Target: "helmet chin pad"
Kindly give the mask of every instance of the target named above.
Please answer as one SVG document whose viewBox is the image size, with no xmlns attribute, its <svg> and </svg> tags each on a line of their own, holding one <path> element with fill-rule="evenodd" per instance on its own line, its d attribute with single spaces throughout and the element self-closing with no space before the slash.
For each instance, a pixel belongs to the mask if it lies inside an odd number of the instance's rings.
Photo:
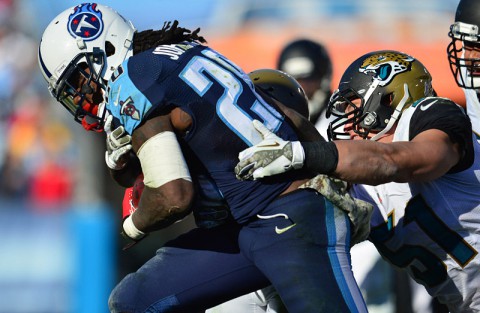
<svg viewBox="0 0 480 313">
<path fill-rule="evenodd" d="M 104 131 L 102 123 L 101 124 L 98 120 L 92 123 L 90 123 L 87 121 L 88 117 L 86 115 L 81 121 L 82 126 L 85 130 L 90 131 L 98 132 L 102 132 Z"/>
<path fill-rule="evenodd" d="M 85 113 L 87 114 L 82 114 L 81 121 L 80 118 L 80 114 L 76 120 L 80 122 L 83 128 L 88 131 L 103 132 L 103 124 L 104 116 L 97 116 L 98 109 L 98 105 L 92 105 L 91 112 Z M 84 107 L 86 106 L 88 105 L 84 105 Z M 87 104 L 90 105 L 92 104 Z"/>
<path fill-rule="evenodd" d="M 75 115 L 75 120 L 81 123 L 82 127 L 88 131 L 103 132 L 103 123 L 105 111 L 102 111 L 102 116 L 98 116 L 99 110 L 99 105 L 91 103 L 85 100 L 81 108 L 79 107 Z"/>
</svg>

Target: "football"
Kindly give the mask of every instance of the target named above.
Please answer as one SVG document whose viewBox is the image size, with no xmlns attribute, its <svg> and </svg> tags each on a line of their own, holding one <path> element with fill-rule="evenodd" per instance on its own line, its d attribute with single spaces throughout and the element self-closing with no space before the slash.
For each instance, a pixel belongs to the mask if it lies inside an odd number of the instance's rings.
<svg viewBox="0 0 480 313">
<path fill-rule="evenodd" d="M 138 207 L 141 196 L 145 186 L 143 182 L 143 174 L 140 174 L 136 179 L 132 187 L 126 188 L 124 195 L 122 206 L 123 208 L 123 220 L 134 212 L 135 212 Z"/>
</svg>

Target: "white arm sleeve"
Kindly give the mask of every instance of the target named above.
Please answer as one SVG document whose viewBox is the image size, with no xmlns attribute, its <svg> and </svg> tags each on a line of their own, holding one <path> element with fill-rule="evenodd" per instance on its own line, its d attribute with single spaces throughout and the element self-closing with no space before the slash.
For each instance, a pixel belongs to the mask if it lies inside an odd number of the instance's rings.
<svg viewBox="0 0 480 313">
<path fill-rule="evenodd" d="M 144 176 L 144 184 L 149 187 L 156 188 L 176 179 L 184 179 L 188 181 L 192 181 L 185 159 L 183 155 L 175 133 L 167 131 L 158 134 L 148 139 L 140 148 L 137 153 L 139 158 Z"/>
</svg>

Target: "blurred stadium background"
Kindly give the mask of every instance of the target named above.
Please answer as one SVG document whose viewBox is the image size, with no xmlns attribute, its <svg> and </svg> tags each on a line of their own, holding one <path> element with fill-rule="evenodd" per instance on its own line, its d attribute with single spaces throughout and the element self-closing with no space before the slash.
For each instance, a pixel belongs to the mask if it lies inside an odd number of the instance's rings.
<svg viewBox="0 0 480 313">
<path fill-rule="evenodd" d="M 84 135 L 81 127 L 73 123 L 70 115 L 49 97 L 45 84 L 37 67 L 36 53 L 41 34 L 52 18 L 65 9 L 81 2 L 59 0 L 0 0 L 0 151 L 0 313 L 107 313 L 107 298 L 111 289 L 119 279 L 142 264 L 162 242 L 193 224 L 189 218 L 169 229 L 148 237 L 142 244 L 123 252 L 119 235 L 123 190 L 113 184 L 103 163 L 104 146 L 103 137 L 92 134 Z M 447 36 L 458 0 L 294 0 L 185 0 L 177 1 L 155 0 L 106 0 L 99 3 L 111 6 L 131 20 L 138 29 L 161 28 L 164 21 L 176 19 L 186 28 L 202 27 L 201 33 L 210 44 L 247 71 L 275 66 L 277 55 L 285 43 L 300 36 L 322 41 L 330 52 L 334 65 L 334 86 L 348 64 L 362 54 L 377 49 L 401 50 L 419 58 L 431 71 L 437 93 L 463 104 L 463 95 L 451 76 L 446 56 Z"/>
</svg>

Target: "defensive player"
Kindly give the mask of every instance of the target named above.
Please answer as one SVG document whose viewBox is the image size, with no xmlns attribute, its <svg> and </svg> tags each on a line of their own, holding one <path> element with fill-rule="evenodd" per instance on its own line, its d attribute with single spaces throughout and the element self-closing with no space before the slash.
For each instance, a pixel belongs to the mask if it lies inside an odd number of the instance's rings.
<svg viewBox="0 0 480 313">
<path fill-rule="evenodd" d="M 327 132 L 329 124 L 334 117 L 325 117 L 329 101 L 332 94 L 331 85 L 333 65 L 329 53 L 324 45 L 319 42 L 306 38 L 298 38 L 287 43 L 280 52 L 277 63 L 277 68 L 290 74 L 302 85 L 309 99 L 309 120 L 324 138 L 328 138 Z M 403 302 L 398 295 L 394 295 L 384 286 L 393 286 L 392 279 L 394 271 L 382 258 L 370 242 L 366 241 L 359 245 L 352 247 L 351 254 L 353 271 L 367 303 L 367 308 L 374 310 L 381 308 L 391 308 L 396 300 Z M 367 272 L 374 267 L 371 273 Z"/>
<path fill-rule="evenodd" d="M 429 73 L 421 63 L 410 55 L 395 51 L 377 51 L 362 56 L 350 65 L 342 77 L 338 89 L 330 100 L 329 112 L 337 118 L 330 126 L 329 133 L 334 141 L 301 144 L 282 140 L 257 123 L 254 123 L 267 140 L 240 153 L 241 160 L 236 169 L 238 176 L 258 178 L 290 170 L 294 159 L 297 169 L 299 161 L 306 168 L 317 173 L 327 173 L 353 183 L 352 192 L 358 197 L 376 204 L 371 223 L 372 229 L 370 238 L 384 258 L 397 267 L 408 271 L 415 280 L 425 286 L 431 295 L 448 306 L 451 312 L 478 312 L 480 308 L 480 280 L 477 275 L 480 269 L 478 237 L 478 216 L 480 209 L 479 179 L 477 173 L 480 169 L 479 146 L 473 135 L 469 119 L 462 108 L 448 99 L 430 96 L 434 94 Z M 304 148 L 304 158 L 292 152 L 296 145 Z M 352 140 L 334 140 L 347 134 Z"/>
<path fill-rule="evenodd" d="M 450 27 L 450 31 L 448 34 L 451 39 L 451 43 L 447 46 L 448 59 L 452 73 L 457 83 L 464 90 L 466 101 L 466 110 L 472 122 L 472 127 L 478 138 L 480 138 L 480 104 L 479 100 L 480 84 L 480 34 L 479 30 L 480 24 L 480 2 L 473 0 L 461 0 L 458 5 L 455 16 L 455 21 Z"/>
<path fill-rule="evenodd" d="M 309 120 L 317 129 L 324 138 L 328 138 L 326 131 L 330 122 L 326 115 L 327 105 L 332 92 L 331 88 L 332 72 L 333 67 L 330 56 L 327 49 L 320 43 L 307 38 L 294 40 L 286 44 L 282 49 L 279 55 L 277 63 L 277 68 L 291 75 L 298 81 L 305 91 L 308 98 Z"/>
<path fill-rule="evenodd" d="M 264 287 L 271 283 L 281 296 L 289 312 L 365 312 L 366 308 L 351 271 L 348 259 L 350 228 L 347 213 L 337 208 L 312 189 L 296 189 L 309 178 L 305 173 L 297 172 L 263 182 L 238 181 L 233 171 L 240 151 L 262 140 L 252 125 L 252 120 L 262 120 L 266 127 L 291 140 L 300 140 L 290 122 L 277 110 L 275 101 L 264 100 L 245 73 L 222 55 L 202 44 L 206 41 L 197 32 L 178 27 L 178 22 L 166 23 L 162 30 L 136 32 L 132 24 L 110 8 L 92 3 L 86 3 L 64 11 L 49 24 L 43 35 L 39 50 L 39 63 L 52 93 L 86 129 L 100 131 L 107 115 L 113 115 L 113 129 L 121 125 L 132 138 L 132 149 L 140 161 L 145 186 L 137 210 L 124 220 L 123 232 L 134 241 L 140 240 L 149 232 L 165 227 L 190 213 L 194 196 L 194 186 L 191 177 L 212 179 L 220 196 L 227 202 L 235 222 L 208 229 L 197 228 L 174 239 L 158 250 L 157 254 L 136 272 L 126 276 L 116 287 L 110 296 L 109 307 L 112 312 L 199 312 L 232 298 Z M 127 162 L 115 170 L 114 179 L 126 186 L 133 184 L 132 166 Z"/>
</svg>

